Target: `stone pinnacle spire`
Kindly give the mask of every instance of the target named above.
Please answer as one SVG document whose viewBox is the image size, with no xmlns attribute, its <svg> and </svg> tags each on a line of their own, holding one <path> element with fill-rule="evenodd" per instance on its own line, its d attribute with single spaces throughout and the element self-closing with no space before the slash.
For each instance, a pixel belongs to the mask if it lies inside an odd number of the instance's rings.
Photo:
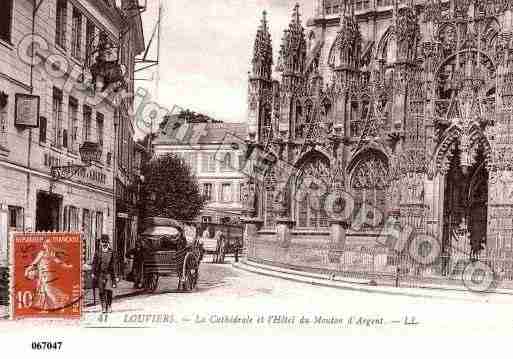
<svg viewBox="0 0 513 359">
<path fill-rule="evenodd" d="M 305 59 L 306 59 L 306 41 L 303 27 L 301 23 L 299 8 L 299 4 L 297 2 L 294 7 L 291 20 L 288 27 L 284 32 L 280 49 L 277 70 L 291 73 L 302 72 Z"/>
<path fill-rule="evenodd" d="M 267 17 L 267 12 L 264 10 L 262 14 L 262 19 L 255 38 L 253 58 L 252 63 L 253 67 L 253 71 L 252 75 L 260 77 L 270 78 L 273 61 L 271 36 L 268 28 Z"/>
</svg>

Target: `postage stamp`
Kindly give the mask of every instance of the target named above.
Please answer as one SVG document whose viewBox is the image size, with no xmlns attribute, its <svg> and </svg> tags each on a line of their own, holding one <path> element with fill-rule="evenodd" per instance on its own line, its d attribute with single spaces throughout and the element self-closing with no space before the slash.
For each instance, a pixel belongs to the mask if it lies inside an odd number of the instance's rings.
<svg viewBox="0 0 513 359">
<path fill-rule="evenodd" d="M 51 232 L 39 233 L 14 233 L 11 238 L 11 286 L 10 299 L 11 307 L 10 314 L 12 319 L 18 319 L 26 317 L 35 317 L 71 319 L 77 319 L 81 318 L 82 284 L 82 249 L 80 233 L 67 233 Z"/>
</svg>

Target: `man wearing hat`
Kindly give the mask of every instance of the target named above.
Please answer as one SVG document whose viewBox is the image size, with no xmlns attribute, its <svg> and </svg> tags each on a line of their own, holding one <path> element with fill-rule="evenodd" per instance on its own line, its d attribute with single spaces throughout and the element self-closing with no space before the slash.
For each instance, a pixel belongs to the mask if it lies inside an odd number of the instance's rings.
<svg viewBox="0 0 513 359">
<path fill-rule="evenodd" d="M 96 285 L 99 289 L 99 295 L 103 313 L 111 312 L 111 308 L 113 293 L 112 289 L 108 289 L 108 282 L 110 277 L 112 288 L 116 288 L 117 279 L 115 271 L 117 266 L 115 254 L 110 246 L 109 235 L 102 235 L 100 241 L 100 245 L 94 256 L 92 270 L 93 280 L 96 281 Z"/>
</svg>

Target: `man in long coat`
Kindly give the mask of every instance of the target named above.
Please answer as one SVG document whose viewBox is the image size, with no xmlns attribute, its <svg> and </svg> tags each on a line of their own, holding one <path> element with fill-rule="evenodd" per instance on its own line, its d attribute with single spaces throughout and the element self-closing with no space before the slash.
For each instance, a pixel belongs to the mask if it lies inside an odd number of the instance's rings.
<svg viewBox="0 0 513 359">
<path fill-rule="evenodd" d="M 100 246 L 96 252 L 93 261 L 92 269 L 93 281 L 95 281 L 96 285 L 99 289 L 99 293 L 102 310 L 102 313 L 111 312 L 111 308 L 113 292 L 108 286 L 109 278 L 111 283 L 111 288 L 116 288 L 117 283 L 116 271 L 117 265 L 116 257 L 110 245 L 109 236 L 107 235 L 101 235 Z"/>
</svg>

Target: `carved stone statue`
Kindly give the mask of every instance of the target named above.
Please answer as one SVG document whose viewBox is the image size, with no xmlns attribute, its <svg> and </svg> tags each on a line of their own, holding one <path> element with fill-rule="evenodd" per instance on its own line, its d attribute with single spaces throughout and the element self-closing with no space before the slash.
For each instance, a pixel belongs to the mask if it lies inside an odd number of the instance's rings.
<svg viewBox="0 0 513 359">
<path fill-rule="evenodd" d="M 274 194 L 274 209 L 276 213 L 279 217 L 286 217 L 289 215 L 289 211 L 288 190 L 286 184 L 281 184 L 277 189 Z"/>
<path fill-rule="evenodd" d="M 424 192 L 423 180 L 421 174 L 415 173 L 408 173 L 404 179 L 404 188 L 406 192 L 405 201 L 408 203 L 419 203 L 423 202 Z"/>
</svg>

